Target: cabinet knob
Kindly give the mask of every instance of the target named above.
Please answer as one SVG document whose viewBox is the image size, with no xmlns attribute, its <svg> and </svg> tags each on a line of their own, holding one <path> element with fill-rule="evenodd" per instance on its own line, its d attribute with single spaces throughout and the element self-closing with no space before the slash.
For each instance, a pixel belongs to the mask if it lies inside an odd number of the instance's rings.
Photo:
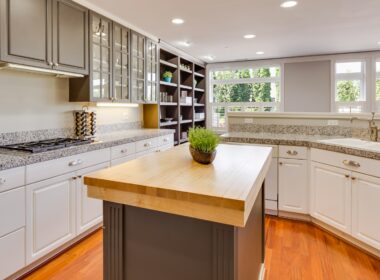
<svg viewBox="0 0 380 280">
<path fill-rule="evenodd" d="M 123 149 L 119 151 L 123 154 L 126 153 L 127 153 L 127 149 Z"/>
<path fill-rule="evenodd" d="M 287 153 L 289 155 L 295 156 L 299 153 L 297 151 L 293 150 L 288 150 Z"/>
<path fill-rule="evenodd" d="M 349 175 L 345 175 L 346 179 L 347 178 L 351 177 Z"/>
<path fill-rule="evenodd" d="M 50 66 L 53 66 L 53 62 L 49 61 L 47 64 Z"/>
<path fill-rule="evenodd" d="M 151 144 L 150 143 L 146 143 L 145 142 L 144 147 L 150 147 Z"/>
<path fill-rule="evenodd" d="M 72 161 L 67 164 L 70 166 L 76 166 L 81 164 L 84 162 L 80 159 L 74 161 Z"/>
<path fill-rule="evenodd" d="M 73 178 L 72 176 L 72 180 L 76 180 L 78 178 L 74 176 Z"/>
<path fill-rule="evenodd" d="M 281 162 L 279 162 L 279 165 L 283 165 L 283 163 Z"/>
<path fill-rule="evenodd" d="M 6 183 L 6 179 L 4 178 L 0 178 L 0 185 L 2 185 Z"/>
<path fill-rule="evenodd" d="M 164 142 L 168 142 L 170 140 L 168 138 L 164 138 L 163 140 Z"/>
<path fill-rule="evenodd" d="M 354 177 L 351 177 L 352 180 L 356 180 L 358 178 Z"/>
</svg>

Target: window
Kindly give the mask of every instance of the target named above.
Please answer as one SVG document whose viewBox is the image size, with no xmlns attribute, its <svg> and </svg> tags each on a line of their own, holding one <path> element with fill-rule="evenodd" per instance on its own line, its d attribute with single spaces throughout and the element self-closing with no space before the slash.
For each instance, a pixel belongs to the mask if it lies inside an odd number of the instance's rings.
<svg viewBox="0 0 380 280">
<path fill-rule="evenodd" d="M 380 111 L 380 61 L 377 61 L 376 64 L 376 87 L 375 85 L 376 91 L 376 98 L 377 110 Z"/>
<path fill-rule="evenodd" d="M 365 111 L 367 106 L 367 99 L 365 85 L 365 63 L 362 61 L 355 61 L 351 62 L 337 62 L 335 65 L 335 109 L 337 112 L 348 113 L 352 112 L 357 113 Z"/>
<path fill-rule="evenodd" d="M 281 78 L 280 66 L 272 66 L 274 67 L 253 68 L 217 71 L 210 72 L 210 96 L 209 100 L 211 108 L 211 124 L 214 129 L 223 131 L 226 127 L 226 112 L 249 112 L 272 111 L 279 111 L 281 106 L 281 88 L 280 84 Z"/>
</svg>

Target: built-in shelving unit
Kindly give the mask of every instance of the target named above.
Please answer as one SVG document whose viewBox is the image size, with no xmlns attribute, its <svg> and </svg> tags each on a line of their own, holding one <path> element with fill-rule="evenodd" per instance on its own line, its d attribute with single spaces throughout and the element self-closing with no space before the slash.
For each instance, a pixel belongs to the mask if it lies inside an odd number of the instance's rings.
<svg viewBox="0 0 380 280">
<path fill-rule="evenodd" d="M 188 141 L 188 129 L 195 126 L 206 127 L 205 117 L 206 111 L 205 101 L 206 102 L 205 84 L 205 66 L 193 62 L 171 51 L 161 48 L 159 52 L 160 86 L 159 107 L 156 113 L 152 107 L 152 112 L 145 112 L 146 108 L 144 106 L 144 115 L 150 118 L 149 122 L 145 121 L 145 127 L 157 127 L 175 129 L 175 144 L 177 145 Z M 163 75 L 167 70 L 174 74 L 170 82 L 162 80 Z M 152 119 L 152 116 L 157 116 L 156 120 Z M 170 121 L 165 121 L 165 119 L 173 119 Z"/>
</svg>

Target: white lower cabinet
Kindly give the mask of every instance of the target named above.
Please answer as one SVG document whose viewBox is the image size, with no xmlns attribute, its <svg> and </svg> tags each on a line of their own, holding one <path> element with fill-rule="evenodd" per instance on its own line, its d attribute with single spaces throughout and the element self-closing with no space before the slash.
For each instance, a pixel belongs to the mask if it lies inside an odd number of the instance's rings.
<svg viewBox="0 0 380 280">
<path fill-rule="evenodd" d="M 122 164 L 132 160 L 136 158 L 135 154 L 128 156 L 111 160 L 111 166 L 114 166 Z"/>
<path fill-rule="evenodd" d="M 53 250 L 64 244 L 68 241 L 75 237 L 75 181 L 73 178 L 76 173 L 69 173 L 67 174 L 26 186 L 26 204 L 27 208 L 26 231 L 26 239 L 27 265 Z"/>
<path fill-rule="evenodd" d="M 87 196 L 87 186 L 83 182 L 83 177 L 88 174 L 109 167 L 109 163 L 104 163 L 78 171 L 78 172 L 74 178 L 76 179 L 75 185 L 76 191 L 76 233 L 80 234 L 84 232 L 94 226 L 102 222 L 103 217 L 103 213 L 102 200 L 93 199 Z"/>
<path fill-rule="evenodd" d="M 25 229 L 24 227 L 20 229 L 7 235 L 0 238 L 0 279 L 3 279 L 11 275 L 25 266 Z"/>
<path fill-rule="evenodd" d="M 350 171 L 335 167 L 323 164 L 312 162 L 311 167 L 311 215 L 316 218 L 348 234 L 351 234 L 351 180 Z"/>
<path fill-rule="evenodd" d="M 352 177 L 352 235 L 356 238 L 380 250 L 380 178 L 364 175 L 359 173 L 353 172 Z"/>
<path fill-rule="evenodd" d="M 304 214 L 308 213 L 309 196 L 308 189 L 308 175 L 307 160 L 289 159 L 279 159 L 279 210 Z"/>
</svg>

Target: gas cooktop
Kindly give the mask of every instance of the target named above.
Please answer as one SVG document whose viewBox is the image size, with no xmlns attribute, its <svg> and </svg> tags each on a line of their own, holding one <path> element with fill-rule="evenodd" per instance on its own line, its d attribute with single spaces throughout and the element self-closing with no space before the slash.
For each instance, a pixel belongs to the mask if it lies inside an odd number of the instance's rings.
<svg viewBox="0 0 380 280">
<path fill-rule="evenodd" d="M 31 142 L 15 144 L 10 145 L 0 146 L 0 148 L 4 148 L 7 149 L 24 151 L 32 153 L 36 153 L 50 151 L 68 147 L 81 145 L 86 144 L 93 142 L 93 140 L 89 139 L 84 140 L 80 139 L 68 138 L 54 138 L 56 139 L 51 139 Z"/>
</svg>

